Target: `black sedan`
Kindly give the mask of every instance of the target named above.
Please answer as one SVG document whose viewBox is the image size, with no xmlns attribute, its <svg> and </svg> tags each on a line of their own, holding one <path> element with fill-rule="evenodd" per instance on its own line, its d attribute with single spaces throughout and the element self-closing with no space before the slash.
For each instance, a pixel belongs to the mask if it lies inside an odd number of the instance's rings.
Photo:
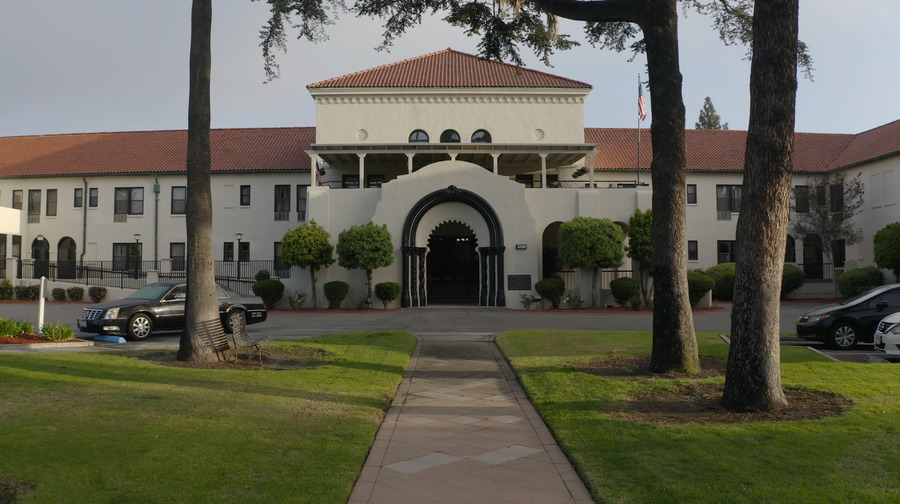
<svg viewBox="0 0 900 504">
<path fill-rule="evenodd" d="M 900 312 L 900 284 L 890 284 L 875 288 L 836 304 L 815 309 L 801 316 L 797 324 L 797 335 L 806 339 L 822 340 L 833 349 L 850 349 L 860 342 L 872 342 L 877 323 L 885 317 L 896 312 Z"/>
<path fill-rule="evenodd" d="M 171 282 L 161 282 L 147 285 L 123 299 L 101 303 L 84 308 L 76 323 L 81 331 L 101 334 L 122 335 L 131 340 L 141 340 L 147 338 L 154 330 L 183 330 L 187 288 L 185 283 Z M 262 300 L 256 296 L 243 295 L 216 284 L 221 322 L 226 332 L 231 333 L 234 326 L 241 322 L 248 324 L 261 322 L 267 319 L 267 312 Z"/>
</svg>

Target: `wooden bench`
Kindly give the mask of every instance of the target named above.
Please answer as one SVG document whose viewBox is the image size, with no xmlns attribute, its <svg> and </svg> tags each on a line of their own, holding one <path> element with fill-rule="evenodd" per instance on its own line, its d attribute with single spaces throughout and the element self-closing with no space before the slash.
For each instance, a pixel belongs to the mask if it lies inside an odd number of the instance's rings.
<svg viewBox="0 0 900 504">
<path fill-rule="evenodd" d="M 238 348 L 256 348 L 261 365 L 263 365 L 260 344 L 269 339 L 268 336 L 255 335 L 251 336 L 247 331 L 246 324 L 244 318 L 240 317 L 238 321 L 234 321 L 232 329 L 233 329 L 232 336 L 235 346 L 235 354 L 238 355 Z"/>
</svg>

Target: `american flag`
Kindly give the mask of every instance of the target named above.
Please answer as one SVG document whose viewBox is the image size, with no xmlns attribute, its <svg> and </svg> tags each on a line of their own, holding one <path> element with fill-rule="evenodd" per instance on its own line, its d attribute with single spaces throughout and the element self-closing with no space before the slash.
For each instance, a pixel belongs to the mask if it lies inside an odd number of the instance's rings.
<svg viewBox="0 0 900 504">
<path fill-rule="evenodd" d="M 642 121 L 646 119 L 647 115 L 647 110 L 642 88 L 642 84 L 639 77 L 639 84 L 638 115 L 640 120 Z"/>
</svg>

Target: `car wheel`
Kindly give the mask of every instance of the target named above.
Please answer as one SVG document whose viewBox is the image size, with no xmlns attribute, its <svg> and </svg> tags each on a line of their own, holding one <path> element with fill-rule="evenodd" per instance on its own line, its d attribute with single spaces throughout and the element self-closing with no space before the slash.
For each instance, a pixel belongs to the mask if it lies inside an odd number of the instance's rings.
<svg viewBox="0 0 900 504">
<path fill-rule="evenodd" d="M 234 332 L 234 327 L 240 325 L 246 325 L 246 318 L 243 310 L 237 309 L 229 313 L 226 318 L 226 322 L 224 328 L 225 332 L 230 334 Z"/>
<path fill-rule="evenodd" d="M 832 329 L 827 342 L 831 348 L 841 350 L 847 350 L 855 347 L 859 339 L 859 330 L 855 325 L 849 322 L 838 322 Z"/>
<path fill-rule="evenodd" d="M 152 333 L 153 327 L 153 321 L 148 315 L 141 313 L 135 315 L 130 319 L 127 330 L 128 338 L 132 340 L 142 340 L 147 338 Z"/>
</svg>

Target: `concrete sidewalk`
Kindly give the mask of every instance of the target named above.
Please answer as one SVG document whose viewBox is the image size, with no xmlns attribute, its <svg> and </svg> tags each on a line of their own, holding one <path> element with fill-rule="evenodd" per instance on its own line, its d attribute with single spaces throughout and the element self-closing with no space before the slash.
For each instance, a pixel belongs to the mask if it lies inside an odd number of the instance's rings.
<svg viewBox="0 0 900 504">
<path fill-rule="evenodd" d="M 348 504 L 463 503 L 467 504 L 592 503 L 590 495 L 519 385 L 490 334 L 432 334 L 419 334 L 419 343 L 410 361 L 396 398 L 381 427 Z"/>
</svg>

